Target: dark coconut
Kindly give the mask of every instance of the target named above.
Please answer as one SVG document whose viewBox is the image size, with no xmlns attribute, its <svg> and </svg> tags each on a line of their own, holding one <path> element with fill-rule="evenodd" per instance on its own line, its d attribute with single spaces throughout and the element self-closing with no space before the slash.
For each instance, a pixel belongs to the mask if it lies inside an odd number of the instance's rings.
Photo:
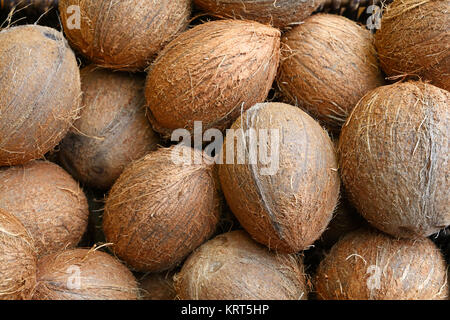
<svg viewBox="0 0 450 320">
<path fill-rule="evenodd" d="M 165 272 L 163 273 L 154 273 L 146 275 L 140 282 L 141 292 L 141 298 L 144 300 L 173 300 L 176 298 L 176 294 L 173 277 L 174 273 L 172 272 Z"/>
</svg>

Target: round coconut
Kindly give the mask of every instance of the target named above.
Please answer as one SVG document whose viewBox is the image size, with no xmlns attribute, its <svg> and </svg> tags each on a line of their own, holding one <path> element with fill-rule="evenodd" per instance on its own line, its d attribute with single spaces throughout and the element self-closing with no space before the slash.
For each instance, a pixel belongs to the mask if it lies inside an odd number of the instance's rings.
<svg viewBox="0 0 450 320">
<path fill-rule="evenodd" d="M 0 166 L 22 164 L 31 160 L 40 158 L 46 153 L 55 147 L 66 134 L 78 114 L 81 94 L 79 70 L 75 56 L 61 33 L 53 29 L 36 25 L 27 25 L 1 30 L 0 35 L 0 84 L 1 89 L 0 96 Z"/>
<path fill-rule="evenodd" d="M 333 212 L 338 200 L 340 184 L 336 157 L 333 144 L 328 135 L 315 120 L 298 108 L 283 103 L 266 103 L 255 105 L 237 119 L 228 132 L 224 143 L 223 152 L 219 157 L 219 177 L 227 203 L 242 225 L 255 240 L 281 252 L 294 253 L 305 249 L 318 239 L 332 218 Z"/>
<path fill-rule="evenodd" d="M 450 99 L 450 93 L 432 85 L 418 82 L 407 82 L 381 87 L 369 93 L 358 103 L 342 131 L 339 143 L 341 176 L 350 200 L 362 216 L 377 228 L 394 236 L 412 238 L 428 236 L 450 225 L 449 196 L 450 183 L 448 178 L 450 170 L 449 152 L 450 126 L 450 114 L 448 106 Z"/>
<path fill-rule="evenodd" d="M 60 145 L 59 158 L 64 168 L 68 171 L 77 179 L 90 186 L 106 190 L 111 186 L 128 164 L 157 148 L 159 138 L 152 130 L 145 113 L 145 100 L 143 91 L 144 79 L 139 76 L 88 67 L 81 70 L 81 87 L 83 92 L 82 109 L 79 119 L 75 122 L 73 127 Z"/>
<path fill-rule="evenodd" d="M 307 299 L 307 287 L 302 262 L 293 255 L 274 253 L 251 239 L 245 231 L 232 231 L 218 236 L 204 244 L 187 259 L 180 273 L 175 276 L 175 286 L 179 298 L 186 300 L 292 300 Z"/>
<path fill-rule="evenodd" d="M 141 293 L 143 300 L 174 300 L 176 297 L 176 293 L 174 285 L 173 277 L 174 273 L 169 271 L 168 273 L 162 273 L 148 274 L 140 281 Z"/>
<path fill-rule="evenodd" d="M 173 130 L 181 128 L 193 131 L 195 121 L 201 121 L 203 129 L 215 128 L 222 130 L 226 128 L 238 117 L 241 112 L 266 99 L 275 77 L 279 61 L 280 39 L 280 30 L 251 21 L 222 20 L 204 23 L 180 35 L 165 48 L 149 70 L 146 86 L 146 98 L 149 109 L 149 117 L 155 130 L 169 137 Z"/>
<path fill-rule="evenodd" d="M 213 173 L 213 163 L 199 151 L 183 146 L 175 146 L 168 148 L 162 148 L 151 153 L 127 167 L 113 186 L 106 200 L 105 210 L 103 218 L 103 228 L 107 241 L 113 244 L 114 253 L 137 271 L 150 272 L 157 272 L 167 270 L 181 262 L 189 253 L 199 246 L 212 235 L 219 220 L 220 212 L 220 199 L 217 183 Z M 187 154 L 188 158 L 181 157 L 181 152 Z M 195 161 L 191 161 L 191 155 Z"/>
<path fill-rule="evenodd" d="M 104 252 L 86 249 L 71 249 L 62 252 L 44 256 L 38 260 L 37 284 L 33 298 L 35 300 L 137 300 L 139 291 L 136 280 L 131 272 L 122 264 L 118 260 Z"/>
<path fill-rule="evenodd" d="M 76 181 L 64 170 L 54 163 L 41 161 L 34 161 L 25 165 L 0 169 L 0 207 L 14 215 L 20 220 L 30 233 L 34 241 L 39 255 L 55 252 L 77 245 L 86 229 L 89 215 L 87 199 Z"/>
<path fill-rule="evenodd" d="M 440 251 L 431 240 L 424 238 L 416 240 L 404 239 L 396 239 L 375 230 L 369 230 L 361 229 L 348 234 L 332 247 L 330 252 L 320 264 L 315 281 L 315 289 L 319 299 L 330 300 L 415 300 L 446 299 L 448 295 L 448 287 L 446 275 L 446 264 Z"/>
<path fill-rule="evenodd" d="M 381 29 L 375 34 L 375 42 L 383 70 L 390 76 L 394 77 L 417 76 L 437 86 L 450 91 L 450 28 L 450 0 L 432 0 L 428 1 L 414 0 L 395 0 L 385 9 L 381 22 Z"/>
<path fill-rule="evenodd" d="M 87 0 L 59 0 L 59 9 L 64 30 L 71 45 L 77 50 L 97 65 L 107 68 L 135 71 L 144 70 L 155 56 L 170 40 L 187 27 L 191 11 L 191 0 L 177 0 L 165 1 L 145 0 L 135 1 Z"/>
<path fill-rule="evenodd" d="M 353 21 L 341 16 L 330 14 L 319 14 L 310 17 L 302 24 L 285 33 L 282 38 L 282 57 L 277 82 L 284 99 L 288 102 L 300 107 L 322 122 L 328 128 L 337 132 L 345 122 L 349 114 L 361 97 L 371 90 L 385 83 L 380 69 L 372 36 L 370 31 Z"/>
<path fill-rule="evenodd" d="M 0 210 L 0 300 L 15 300 L 30 299 L 34 287 L 36 283 L 36 276 L 37 266 L 36 251 L 32 239 L 26 229 L 18 219 L 11 214 L 1 209 Z"/>
</svg>

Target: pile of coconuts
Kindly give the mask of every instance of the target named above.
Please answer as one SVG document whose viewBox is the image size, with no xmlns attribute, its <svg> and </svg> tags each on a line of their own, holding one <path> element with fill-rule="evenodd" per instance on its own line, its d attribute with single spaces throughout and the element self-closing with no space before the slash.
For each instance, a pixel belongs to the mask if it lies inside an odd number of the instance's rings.
<svg viewBox="0 0 450 320">
<path fill-rule="evenodd" d="M 444 300 L 450 297 L 448 278 L 450 208 L 450 46 L 450 0 L 393 0 L 374 18 L 376 23 L 365 25 L 342 16 L 323 12 L 329 3 L 324 0 L 242 0 L 230 1 L 208 0 L 101 0 L 17 1 L 0 2 L 10 15 L 0 29 L 0 300 L 417 300 Z M 55 29 L 39 18 L 36 24 L 14 23 L 16 9 L 31 18 L 52 8 L 57 9 L 61 25 Z"/>
</svg>

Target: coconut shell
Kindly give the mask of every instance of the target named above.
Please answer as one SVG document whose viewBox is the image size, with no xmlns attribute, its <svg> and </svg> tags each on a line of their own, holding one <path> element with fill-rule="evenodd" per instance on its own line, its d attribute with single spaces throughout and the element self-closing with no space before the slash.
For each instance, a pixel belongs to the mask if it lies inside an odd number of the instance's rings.
<svg viewBox="0 0 450 320">
<path fill-rule="evenodd" d="M 448 295 L 448 287 L 446 273 L 446 264 L 441 253 L 431 240 L 424 238 L 416 240 L 402 239 L 398 240 L 375 230 L 360 229 L 347 235 L 334 245 L 330 252 L 321 263 L 316 276 L 315 287 L 319 299 L 332 300 L 428 300 L 446 299 Z"/>
<path fill-rule="evenodd" d="M 225 129 L 239 116 L 240 112 L 249 108 L 254 104 L 265 100 L 274 80 L 279 60 L 280 33 L 277 29 L 254 22 L 234 20 L 222 20 L 204 23 L 180 35 L 165 48 L 149 70 L 146 86 L 146 96 L 150 119 L 154 129 L 169 137 L 174 129 L 184 128 L 193 131 L 194 121 L 201 121 L 204 131 L 210 128 Z"/>
<path fill-rule="evenodd" d="M 273 160 L 278 155 L 278 165 L 273 172 L 266 170 L 271 166 L 265 164 L 261 155 L 252 163 L 249 158 L 249 152 L 245 152 L 245 161 L 239 161 L 238 155 L 244 152 L 239 148 L 239 142 L 235 141 L 234 146 L 230 145 L 233 140 L 242 139 L 242 132 L 236 131 L 234 137 L 228 133 L 223 146 L 224 153 L 220 158 L 224 164 L 219 164 L 219 178 L 227 203 L 242 225 L 255 240 L 281 252 L 294 253 L 305 249 L 318 239 L 330 221 L 338 199 L 340 183 L 337 168 L 337 162 L 332 141 L 319 124 L 299 108 L 281 103 L 266 103 L 255 105 L 235 121 L 231 129 L 248 131 L 253 129 L 259 137 L 264 130 L 275 130 L 278 134 L 280 142 L 277 146 L 275 135 L 267 137 L 267 150 L 262 154 L 272 155 Z M 253 142 L 248 137 L 244 139 L 249 147 Z M 259 144 L 264 144 L 262 139 Z M 230 155 L 226 154 L 235 151 Z"/>
<path fill-rule="evenodd" d="M 395 0 L 385 9 L 381 22 L 381 29 L 375 34 L 375 42 L 383 70 L 391 77 L 417 76 L 450 92 L 450 0 L 432 0 L 428 1 L 414 0 Z"/>
<path fill-rule="evenodd" d="M 67 170 L 76 178 L 86 184 L 101 189 L 108 189 L 114 182 L 128 164 L 157 148 L 159 138 L 152 130 L 145 113 L 145 100 L 143 92 L 144 79 L 137 75 L 132 75 L 87 67 L 81 71 L 81 77 L 83 96 L 82 104 L 83 108 L 79 118 L 60 145 L 59 157 L 63 166 Z"/>
<path fill-rule="evenodd" d="M 81 93 L 79 72 L 75 56 L 61 33 L 53 29 L 36 25 L 28 25 L 4 29 L 0 33 L 0 72 L 2 76 L 0 80 L 0 166 L 23 164 L 31 160 L 40 158 L 57 145 L 67 132 L 78 114 Z"/>
<path fill-rule="evenodd" d="M 449 92 L 428 84 L 417 82 L 407 82 L 381 87 L 367 94 L 358 104 L 343 128 L 339 143 L 341 176 L 350 200 L 362 216 L 378 229 L 397 237 L 415 238 L 428 236 L 450 225 L 449 180 L 450 164 L 448 160 L 450 133 Z"/>
<path fill-rule="evenodd" d="M 30 233 L 34 241 L 39 255 L 51 253 L 76 246 L 80 240 L 87 227 L 89 213 L 87 199 L 76 181 L 66 172 L 56 164 L 42 161 L 34 161 L 25 165 L 0 169 L 0 207 L 14 215 L 20 220 Z"/>
<path fill-rule="evenodd" d="M 140 285 L 142 293 L 142 300 L 174 300 L 176 297 L 176 293 L 174 285 L 173 276 L 173 272 L 166 273 L 156 273 L 147 275 L 141 280 Z"/>
</svg>

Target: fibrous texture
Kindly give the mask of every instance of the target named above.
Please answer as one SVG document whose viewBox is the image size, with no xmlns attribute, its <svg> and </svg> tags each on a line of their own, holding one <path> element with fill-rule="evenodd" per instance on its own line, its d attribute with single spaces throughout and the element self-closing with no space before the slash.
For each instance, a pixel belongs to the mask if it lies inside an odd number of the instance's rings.
<svg viewBox="0 0 450 320">
<path fill-rule="evenodd" d="M 176 297 L 176 293 L 173 278 L 174 272 L 164 272 L 162 273 L 152 273 L 147 275 L 140 281 L 140 285 L 142 293 L 142 300 L 174 300 Z"/>
</svg>

